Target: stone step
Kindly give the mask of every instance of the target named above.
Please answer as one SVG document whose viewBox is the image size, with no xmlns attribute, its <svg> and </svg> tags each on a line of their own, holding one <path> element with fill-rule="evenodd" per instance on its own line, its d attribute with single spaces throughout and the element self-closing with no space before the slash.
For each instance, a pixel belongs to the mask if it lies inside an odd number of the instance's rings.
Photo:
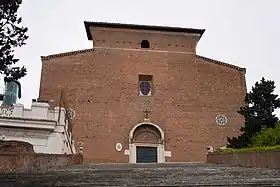
<svg viewBox="0 0 280 187">
<path fill-rule="evenodd" d="M 202 163 L 170 163 L 166 164 L 91 164 L 79 165 L 62 169 L 53 169 L 45 172 L 25 173 L 18 173 L 0 174 L 0 187 L 7 186 L 74 186 L 257 186 L 280 186 L 280 170 L 274 169 L 247 168 L 237 167 L 232 167 L 220 165 L 214 165 Z"/>
</svg>

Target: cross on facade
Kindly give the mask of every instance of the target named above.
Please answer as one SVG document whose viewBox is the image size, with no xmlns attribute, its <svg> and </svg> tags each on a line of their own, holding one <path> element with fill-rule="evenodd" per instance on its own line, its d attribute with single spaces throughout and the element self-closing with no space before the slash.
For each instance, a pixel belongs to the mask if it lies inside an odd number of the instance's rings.
<svg viewBox="0 0 280 187">
<path fill-rule="evenodd" d="M 145 114 L 145 119 L 149 119 L 148 114 L 152 112 L 150 111 L 148 111 L 147 109 L 143 111 Z"/>
</svg>

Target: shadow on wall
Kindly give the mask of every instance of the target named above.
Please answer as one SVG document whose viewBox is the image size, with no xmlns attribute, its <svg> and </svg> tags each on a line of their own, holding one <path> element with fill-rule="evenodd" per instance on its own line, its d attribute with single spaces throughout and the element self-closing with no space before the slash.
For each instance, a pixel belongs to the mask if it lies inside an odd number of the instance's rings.
<svg viewBox="0 0 280 187">
<path fill-rule="evenodd" d="M 0 141 L 0 173 L 17 172 L 29 172 L 44 171 L 53 168 L 59 168 L 66 167 L 74 165 L 83 164 L 83 154 L 74 154 L 70 155 L 64 154 L 41 154 L 35 153 L 31 144 L 25 142 L 15 141 Z"/>
</svg>

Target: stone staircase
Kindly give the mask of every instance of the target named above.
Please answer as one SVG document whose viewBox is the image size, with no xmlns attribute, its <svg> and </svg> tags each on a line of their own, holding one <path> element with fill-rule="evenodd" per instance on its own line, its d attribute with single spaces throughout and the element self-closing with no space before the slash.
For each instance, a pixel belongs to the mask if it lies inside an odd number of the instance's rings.
<svg viewBox="0 0 280 187">
<path fill-rule="evenodd" d="M 85 187 L 100 186 L 280 186 L 280 170 L 272 169 L 249 168 L 222 166 L 224 165 L 215 165 L 200 163 L 167 163 L 165 164 L 92 164 L 80 165 L 68 168 L 60 169 L 53 169 L 45 172 L 27 173 L 18 173 L 0 174 L 0 187 L 42 187 L 61 186 L 68 187 L 81 186 Z"/>
</svg>

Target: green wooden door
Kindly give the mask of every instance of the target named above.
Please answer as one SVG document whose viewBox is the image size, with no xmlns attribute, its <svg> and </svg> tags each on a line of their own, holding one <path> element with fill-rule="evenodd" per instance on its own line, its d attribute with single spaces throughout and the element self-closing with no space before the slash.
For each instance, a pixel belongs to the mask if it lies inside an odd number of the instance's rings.
<svg viewBox="0 0 280 187">
<path fill-rule="evenodd" d="M 135 162 L 140 163 L 156 163 L 158 162 L 157 157 L 157 147 L 138 147 L 137 145 L 136 149 L 136 153 L 137 161 Z"/>
</svg>

